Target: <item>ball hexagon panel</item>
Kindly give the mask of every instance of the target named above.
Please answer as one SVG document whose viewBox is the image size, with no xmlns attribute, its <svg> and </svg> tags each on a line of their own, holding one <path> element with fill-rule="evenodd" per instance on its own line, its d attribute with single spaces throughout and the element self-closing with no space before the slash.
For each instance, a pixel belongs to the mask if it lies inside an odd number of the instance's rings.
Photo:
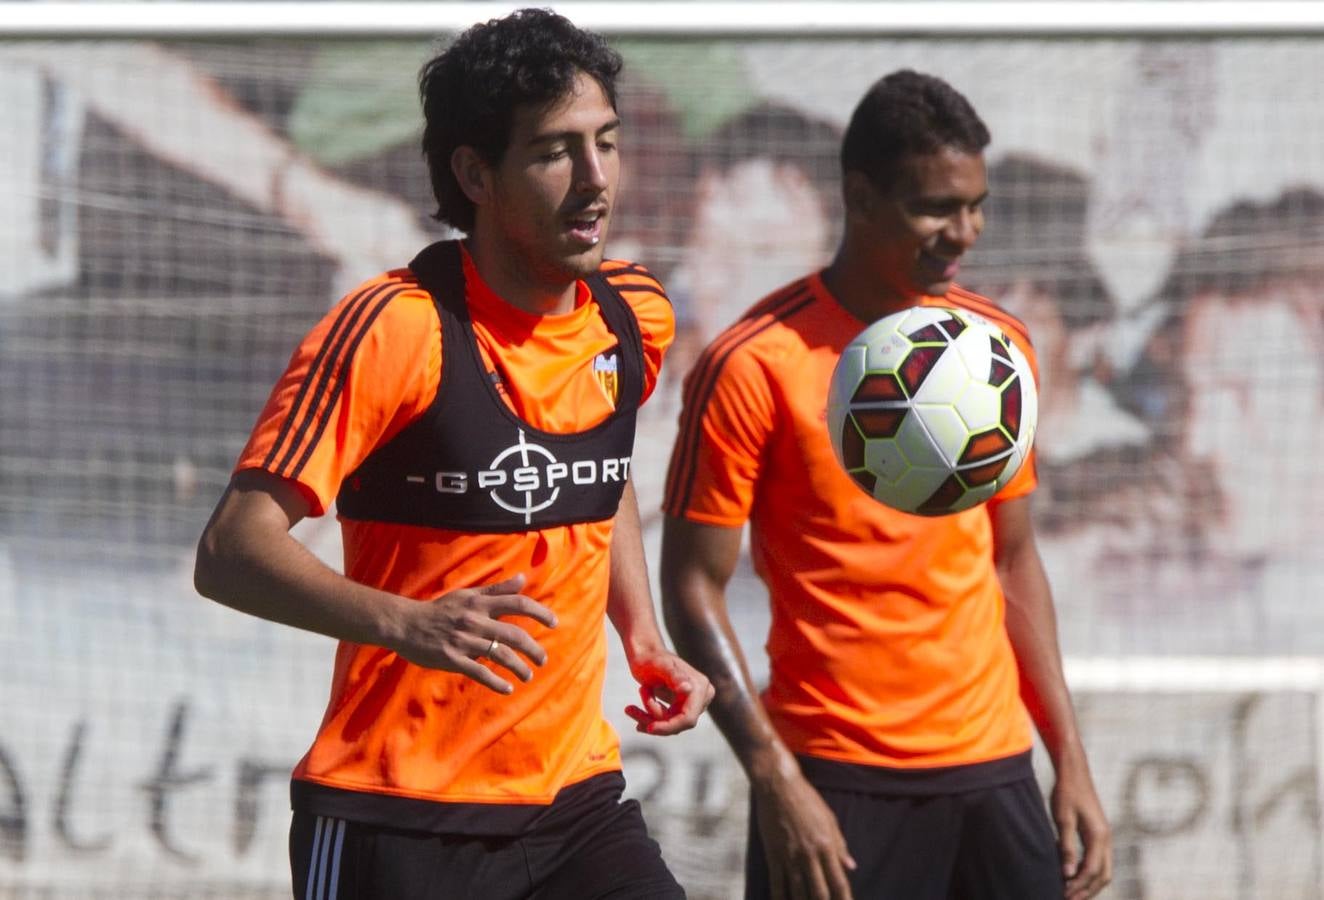
<svg viewBox="0 0 1324 900">
<path fill-rule="evenodd" d="M 864 374 L 850 399 L 852 405 L 892 401 L 904 401 L 907 395 L 896 374 L 888 372 L 869 372 Z"/>
<path fill-rule="evenodd" d="M 868 348 L 861 345 L 851 344 L 844 349 L 836 365 L 836 370 L 830 382 L 829 397 L 829 408 L 846 404 L 851 398 L 866 370 L 865 365 Z"/>
<path fill-rule="evenodd" d="M 981 329 L 976 328 L 968 331 L 958 340 L 953 345 L 970 378 L 985 383 L 989 382 L 991 359 L 987 333 Z"/>
<path fill-rule="evenodd" d="M 878 321 L 882 323 L 894 319 L 894 329 L 903 334 L 912 334 L 931 324 L 945 323 L 954 318 L 953 311 L 942 307 L 914 306 Z"/>
<path fill-rule="evenodd" d="M 865 452 L 866 442 L 852 419 L 848 417 L 839 427 L 840 431 L 840 448 L 841 462 L 847 470 L 852 472 L 865 466 Z"/>
<path fill-rule="evenodd" d="M 896 504 L 899 508 L 920 511 L 921 505 L 931 498 L 952 476 L 947 468 L 921 467 L 911 467 L 897 482 L 887 488 L 886 496 L 880 496 L 881 483 L 875 490 L 874 496 L 886 503 Z"/>
<path fill-rule="evenodd" d="M 966 445 L 969 431 L 955 408 L 945 404 L 916 404 L 911 412 L 923 427 L 940 455 L 942 462 L 948 466 L 955 466 Z M 922 465 L 924 460 L 911 460 Z"/>
<path fill-rule="evenodd" d="M 999 387 L 1003 387 L 1016 376 L 1016 371 L 1011 363 L 998 357 L 992 357 L 990 361 L 990 371 L 987 379 L 989 384 Z"/>
<path fill-rule="evenodd" d="M 1006 347 L 1017 373 L 1014 379 L 1004 386 L 1003 409 L 1003 424 L 1015 438 L 1023 454 L 1028 454 L 1034 435 L 1037 422 L 1038 404 L 1037 388 L 1029 362 L 1019 347 L 1010 341 Z"/>
<path fill-rule="evenodd" d="M 892 439 L 885 439 L 866 442 L 864 455 L 866 468 L 873 473 L 881 484 L 894 485 L 913 467 L 896 441 Z"/>
<path fill-rule="evenodd" d="M 983 431 L 970 434 L 957 460 L 958 464 L 965 465 L 988 462 L 1006 455 L 1013 448 L 1013 442 L 1000 426 Z"/>
<path fill-rule="evenodd" d="M 999 417 L 1000 424 L 1013 436 L 1019 436 L 1024 412 L 1020 378 L 1015 378 L 1001 390 Z"/>
<path fill-rule="evenodd" d="M 958 353 L 951 352 L 951 347 L 946 350 L 933 367 L 922 385 L 912 398 L 916 404 L 954 404 L 971 378 L 970 377 Z"/>
<path fill-rule="evenodd" d="M 946 331 L 950 338 L 955 339 L 966 330 L 967 324 L 965 320 L 955 315 L 949 315 L 948 319 L 942 322 L 942 328 Z"/>
<path fill-rule="evenodd" d="M 1014 459 L 1012 453 L 994 460 L 980 463 L 959 469 L 957 475 L 967 488 L 975 488 L 987 485 L 996 485 L 999 479 L 1007 469 L 1008 463 Z"/>
<path fill-rule="evenodd" d="M 951 320 L 940 320 L 921 325 L 913 330 L 904 331 L 905 335 L 913 345 L 932 344 L 941 347 L 946 345 L 950 341 L 951 335 L 944 326 Z"/>
<path fill-rule="evenodd" d="M 910 465 L 935 467 L 952 465 L 945 460 L 941 449 L 933 439 L 920 416 L 910 415 L 904 417 L 894 439 L 901 453 Z"/>
<path fill-rule="evenodd" d="M 1002 394 L 996 388 L 976 380 L 970 380 L 964 386 L 954 405 L 955 410 L 969 432 L 984 430 L 996 427 L 1004 423 L 1004 411 Z"/>
<path fill-rule="evenodd" d="M 940 515 L 949 512 L 963 497 L 966 493 L 966 489 L 953 474 L 948 474 L 929 495 L 917 505 L 916 511 L 925 515 Z"/>
<path fill-rule="evenodd" d="M 902 361 L 897 373 L 909 397 L 916 397 L 923 385 L 939 366 L 948 347 L 944 344 L 940 345 L 927 344 L 913 347 Z"/>
<path fill-rule="evenodd" d="M 1007 457 L 1003 471 L 999 476 L 996 482 L 992 487 L 994 492 L 1002 488 L 1013 479 L 1019 471 L 1025 460 L 1028 453 L 1028 445 L 1023 448 L 1018 444 Z"/>
<path fill-rule="evenodd" d="M 889 327 L 882 330 L 865 345 L 865 352 L 861 371 L 876 372 L 890 372 L 896 370 L 906 355 L 913 346 L 906 337 Z M 864 336 L 863 334 L 855 340 L 860 341 Z"/>
<path fill-rule="evenodd" d="M 852 416 L 860 432 L 868 439 L 890 438 L 895 436 L 902 422 L 910 411 L 908 406 L 893 406 L 889 407 L 852 408 Z"/>
<path fill-rule="evenodd" d="M 959 509 L 965 509 L 991 499 L 1002 487 L 1002 483 L 996 481 L 983 485 L 966 485 L 959 503 Z M 958 472 L 957 479 L 963 481 L 962 475 Z"/>
</svg>

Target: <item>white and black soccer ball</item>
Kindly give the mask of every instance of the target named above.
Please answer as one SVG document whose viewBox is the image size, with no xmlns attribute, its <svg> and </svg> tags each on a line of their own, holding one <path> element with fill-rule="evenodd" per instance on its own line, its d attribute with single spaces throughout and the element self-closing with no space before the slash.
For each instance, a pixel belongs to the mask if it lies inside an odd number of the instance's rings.
<svg viewBox="0 0 1324 900">
<path fill-rule="evenodd" d="M 965 310 L 920 306 L 893 313 L 866 327 L 844 350 L 832 375 L 826 421 L 836 456 L 852 479 L 875 499 L 896 510 L 927 516 L 953 514 L 989 499 L 1013 478 L 1029 454 L 1037 424 L 1037 392 L 1031 367 L 1021 350 L 992 321 Z"/>
</svg>

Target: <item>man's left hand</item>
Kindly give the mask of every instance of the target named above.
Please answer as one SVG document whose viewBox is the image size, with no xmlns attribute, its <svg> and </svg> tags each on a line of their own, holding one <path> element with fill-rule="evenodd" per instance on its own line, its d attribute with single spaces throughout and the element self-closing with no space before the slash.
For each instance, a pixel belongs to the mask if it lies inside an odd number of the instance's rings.
<svg viewBox="0 0 1324 900">
<path fill-rule="evenodd" d="M 715 691 L 706 676 L 670 651 L 662 650 L 646 655 L 640 655 L 630 660 L 630 669 L 640 688 L 641 706 L 627 706 L 625 711 L 636 723 L 636 730 L 642 733 L 657 735 L 673 735 L 692 728 L 713 698 Z"/>
<path fill-rule="evenodd" d="M 1058 833 L 1059 847 L 1066 884 L 1066 900 L 1085 900 L 1096 895 L 1111 881 L 1113 860 L 1111 830 L 1087 769 L 1083 768 L 1072 773 L 1060 773 L 1051 795 L 1050 808 Z"/>
</svg>

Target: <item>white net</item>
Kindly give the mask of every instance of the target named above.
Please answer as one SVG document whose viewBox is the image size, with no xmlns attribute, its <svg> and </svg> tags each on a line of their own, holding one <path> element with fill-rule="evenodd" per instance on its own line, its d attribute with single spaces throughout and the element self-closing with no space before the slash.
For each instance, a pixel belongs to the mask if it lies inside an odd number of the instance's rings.
<svg viewBox="0 0 1324 900">
<path fill-rule="evenodd" d="M 1120 900 L 1311 900 L 1320 896 L 1324 851 L 1320 820 L 1321 709 L 1324 672 L 1317 659 L 1263 659 L 1232 661 L 1216 657 L 1079 658 L 1069 667 L 1079 718 L 1090 748 L 1093 773 L 1114 829 L 1116 875 L 1103 896 Z M 635 743 L 627 771 L 671 865 L 694 898 L 739 898 L 747 820 L 745 781 L 740 769 L 722 749 L 715 731 L 705 731 L 664 752 Z M 1051 782 L 1051 769 L 1038 749 L 1036 766 L 1046 788 Z"/>
<path fill-rule="evenodd" d="M 962 280 L 997 297 L 1030 324 L 1042 364 L 1039 541 L 1056 590 L 1065 652 L 1129 671 L 1136 656 L 1235 656 L 1243 690 L 1171 676 L 1172 686 L 1082 684 L 1081 717 L 1105 802 L 1119 829 L 1118 877 L 1108 896 L 1123 898 L 1307 898 L 1321 895 L 1317 690 L 1310 681 L 1256 682 L 1253 672 L 1272 657 L 1324 655 L 1317 448 L 1324 445 L 1324 153 L 1324 41 L 1315 38 L 1123 39 L 635 39 L 623 40 L 626 188 L 610 252 L 644 261 L 668 284 L 683 328 L 664 385 L 644 413 L 635 466 L 654 561 L 660 496 L 684 368 L 701 342 L 764 291 L 826 260 L 837 236 L 836 143 L 853 103 L 875 77 L 904 65 L 943 75 L 969 96 L 991 127 L 989 226 Z M 301 334 L 347 285 L 405 260 L 434 236 L 412 84 L 429 41 L 9 41 L 0 49 L 0 511 L 0 896 L 242 896 L 286 893 L 287 774 L 320 719 L 331 658 L 329 642 L 249 619 L 197 599 L 190 582 L 192 547 L 269 388 Z M 667 742 L 637 737 L 620 711 L 635 689 L 616 658 L 605 703 L 624 736 L 628 778 L 692 897 L 738 897 L 745 810 L 744 781 L 712 726 Z M 745 646 L 759 670 L 765 611 L 756 580 L 743 568 L 731 598 Z M 339 559 L 334 522 L 310 522 L 298 532 L 326 558 Z"/>
</svg>

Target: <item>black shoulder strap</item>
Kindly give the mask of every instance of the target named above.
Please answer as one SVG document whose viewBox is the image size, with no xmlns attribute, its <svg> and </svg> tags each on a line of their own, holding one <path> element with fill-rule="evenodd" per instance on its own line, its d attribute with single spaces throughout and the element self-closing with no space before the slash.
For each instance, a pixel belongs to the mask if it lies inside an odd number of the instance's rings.
<svg viewBox="0 0 1324 900">
<path fill-rule="evenodd" d="M 642 335 L 633 309 L 617 290 L 599 271 L 585 279 L 611 331 L 617 338 L 621 351 L 621 386 L 620 397 L 627 403 L 637 408 L 642 402 L 644 393 L 643 358 L 643 344 Z"/>
<path fill-rule="evenodd" d="M 644 390 L 642 334 L 632 308 L 615 287 L 598 271 L 584 279 L 600 309 L 604 319 L 621 346 L 621 398 L 636 409 L 642 401 Z M 435 242 L 421 251 L 409 265 L 423 287 L 431 294 L 436 304 L 465 325 L 469 324 L 462 259 L 458 241 Z"/>
<path fill-rule="evenodd" d="M 467 306 L 465 302 L 465 286 L 461 253 L 458 241 L 451 240 L 433 243 L 419 252 L 409 265 L 423 287 L 433 296 L 434 300 L 444 305 L 454 314 L 467 318 Z"/>
</svg>

